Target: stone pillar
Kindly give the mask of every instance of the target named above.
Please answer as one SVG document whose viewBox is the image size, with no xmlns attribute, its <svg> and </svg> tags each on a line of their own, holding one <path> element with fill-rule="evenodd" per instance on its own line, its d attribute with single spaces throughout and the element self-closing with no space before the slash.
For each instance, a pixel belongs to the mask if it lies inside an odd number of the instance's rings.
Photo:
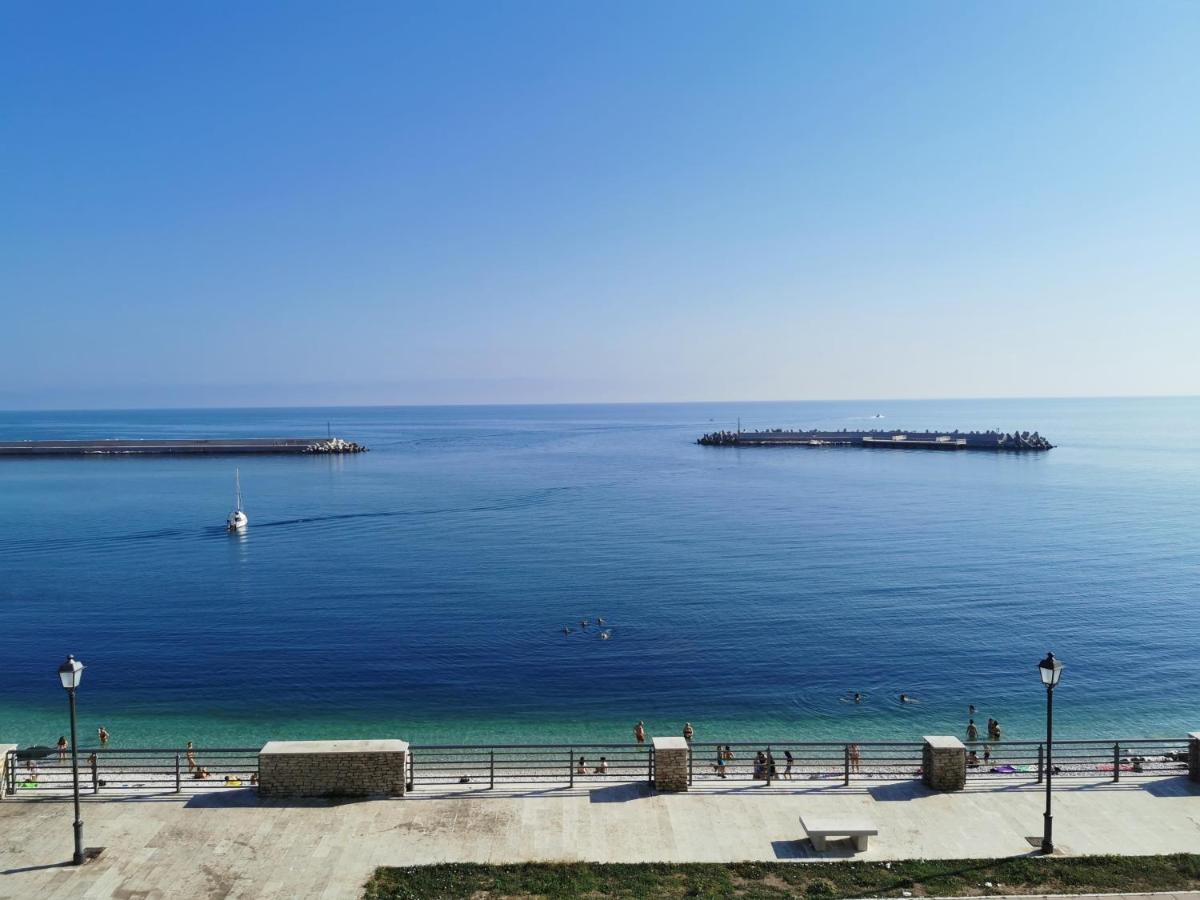
<svg viewBox="0 0 1200 900">
<path fill-rule="evenodd" d="M 688 792 L 688 779 L 690 748 L 684 737 L 653 737 L 652 742 L 654 757 L 654 786 L 656 790 L 666 792 Z"/>
<path fill-rule="evenodd" d="M 7 768 L 9 752 L 18 750 L 18 745 L 14 744 L 0 744 L 0 799 L 2 799 L 7 795 L 11 774 Z"/>
<path fill-rule="evenodd" d="M 273 741 L 265 745 L 259 753 L 259 793 L 264 796 L 318 797 L 383 795 L 403 796 L 405 792 L 408 744 L 401 740 L 337 740 L 333 741 Z"/>
<path fill-rule="evenodd" d="M 923 783 L 934 790 L 941 791 L 956 791 L 964 788 L 966 777 L 966 748 L 958 738 L 947 736 L 925 736 L 924 740 L 923 755 Z"/>
<path fill-rule="evenodd" d="M 1200 732 L 1194 732 L 1189 734 L 1188 739 L 1188 771 L 1189 779 L 1194 782 L 1200 782 Z"/>
</svg>

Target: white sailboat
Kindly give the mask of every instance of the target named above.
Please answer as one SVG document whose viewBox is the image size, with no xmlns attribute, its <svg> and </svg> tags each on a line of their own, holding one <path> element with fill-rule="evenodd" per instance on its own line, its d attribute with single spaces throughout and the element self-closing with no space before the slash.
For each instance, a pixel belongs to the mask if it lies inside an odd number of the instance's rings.
<svg viewBox="0 0 1200 900">
<path fill-rule="evenodd" d="M 240 470 L 235 468 L 235 493 L 236 503 L 234 511 L 231 512 L 227 520 L 227 527 L 230 532 L 234 532 L 246 527 L 248 523 L 248 518 L 243 510 L 242 493 L 240 487 Z"/>
</svg>

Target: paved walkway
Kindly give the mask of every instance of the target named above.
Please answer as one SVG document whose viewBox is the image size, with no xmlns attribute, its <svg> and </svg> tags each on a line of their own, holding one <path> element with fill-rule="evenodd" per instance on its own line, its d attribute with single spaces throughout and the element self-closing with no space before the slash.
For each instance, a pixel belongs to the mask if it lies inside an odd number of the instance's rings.
<svg viewBox="0 0 1200 900">
<path fill-rule="evenodd" d="M 838 859 L 854 855 L 848 844 L 839 841 L 819 855 L 803 837 L 797 818 L 802 813 L 870 818 L 881 831 L 860 859 L 999 857 L 1029 854 L 1041 830 L 1044 794 L 1033 784 L 993 783 L 952 794 L 934 794 L 912 781 L 865 786 L 801 783 L 780 787 L 749 783 L 676 795 L 655 795 L 643 784 L 614 784 L 590 789 L 531 788 L 504 792 L 462 790 L 450 795 L 418 793 L 403 799 L 363 801 L 260 801 L 252 790 L 218 790 L 180 799 L 176 794 L 84 800 L 86 844 L 106 848 L 101 858 L 78 869 L 62 863 L 71 854 L 71 804 L 57 799 L 0 801 L 0 898 L 124 898 L 354 898 L 375 866 L 458 861 L 495 862 L 578 860 L 607 862 Z M 1119 783 L 1056 780 L 1055 841 L 1065 854 L 1200 852 L 1200 787 L 1181 776 Z"/>
</svg>

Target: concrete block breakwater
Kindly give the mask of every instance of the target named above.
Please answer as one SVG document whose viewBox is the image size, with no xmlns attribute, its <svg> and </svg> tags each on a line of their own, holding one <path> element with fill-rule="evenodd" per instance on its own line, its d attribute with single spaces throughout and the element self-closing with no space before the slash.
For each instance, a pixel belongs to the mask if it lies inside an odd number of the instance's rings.
<svg viewBox="0 0 1200 900">
<path fill-rule="evenodd" d="M 1021 452 L 1050 450 L 1055 446 L 1037 432 L 967 431 L 910 431 L 896 430 L 838 431 L 769 429 L 764 431 L 720 431 L 702 435 L 696 443 L 707 446 L 805 446 L 812 447 L 847 446 L 893 449 L 978 450 Z"/>
<path fill-rule="evenodd" d="M 357 443 L 336 438 L 277 437 L 271 438 L 134 439 L 0 441 L 0 457 L 119 455 L 244 455 L 267 454 L 344 454 L 365 452 L 368 448 Z"/>
</svg>

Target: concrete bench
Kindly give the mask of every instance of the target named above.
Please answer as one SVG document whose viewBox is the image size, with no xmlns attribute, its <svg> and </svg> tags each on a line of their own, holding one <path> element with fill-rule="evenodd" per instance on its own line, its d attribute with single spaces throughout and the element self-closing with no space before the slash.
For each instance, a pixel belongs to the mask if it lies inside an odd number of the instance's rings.
<svg viewBox="0 0 1200 900">
<path fill-rule="evenodd" d="M 800 822 L 816 850 L 821 851 L 826 849 L 828 839 L 832 837 L 849 837 L 854 839 L 856 851 L 864 851 L 868 848 L 868 837 L 878 835 L 878 829 L 870 823 L 862 821 L 806 818 L 801 815 Z"/>
</svg>

